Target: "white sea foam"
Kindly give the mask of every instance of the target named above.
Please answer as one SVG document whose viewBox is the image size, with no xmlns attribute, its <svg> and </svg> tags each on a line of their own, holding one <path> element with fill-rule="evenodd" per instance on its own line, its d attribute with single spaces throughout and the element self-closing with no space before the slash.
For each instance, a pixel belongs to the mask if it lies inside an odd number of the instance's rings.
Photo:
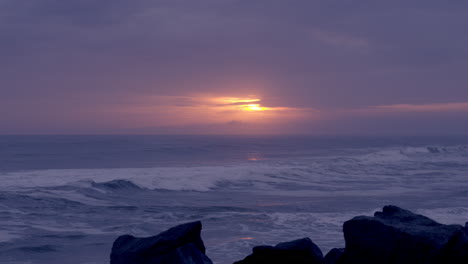
<svg viewBox="0 0 468 264">
<path fill-rule="evenodd" d="M 358 157 L 358 161 L 360 161 L 365 164 L 376 163 L 393 163 L 409 161 L 413 157 L 418 155 L 416 154 L 425 154 L 429 153 L 428 149 L 423 147 L 417 147 L 419 148 L 411 147 L 407 147 L 405 148 L 392 148 L 381 150 L 375 151 Z"/>
<path fill-rule="evenodd" d="M 145 189 L 159 189 L 175 191 L 200 191 L 204 192 L 223 188 L 235 191 L 275 191 L 298 194 L 305 191 L 309 195 L 316 193 L 323 195 L 350 194 L 359 195 L 363 193 L 368 194 L 399 193 L 427 189 L 445 189 L 467 185 L 466 179 L 460 168 L 440 165 L 436 162 L 447 162 L 442 158 L 448 155 L 433 154 L 426 148 L 407 148 L 405 149 L 386 149 L 358 156 L 346 157 L 335 156 L 316 159 L 290 160 L 286 162 L 270 162 L 252 163 L 224 166 L 174 167 L 142 168 L 100 169 L 63 169 L 10 172 L 1 174 L 0 189 L 9 189 L 62 186 L 69 185 L 79 188 L 89 188 L 104 194 L 117 188 L 132 188 L 123 182 L 110 185 L 106 188 L 92 183 L 103 184 L 120 180 L 129 182 Z M 72 192 L 66 191 L 65 195 L 71 200 L 83 201 L 89 199 L 85 203 L 93 204 L 99 202 Z M 428 166 L 424 164 L 429 161 L 438 166 Z M 442 174 L 446 181 L 440 181 Z M 455 157 L 461 160 L 463 156 Z"/>
<path fill-rule="evenodd" d="M 143 188 L 154 189 L 180 190 L 208 191 L 214 188 L 219 184 L 230 182 L 240 182 L 255 179 L 260 186 L 265 181 L 283 182 L 288 180 L 267 176 L 277 174 L 282 171 L 287 171 L 289 167 L 275 166 L 250 165 L 226 166 L 167 168 L 137 168 L 115 169 L 74 169 L 52 170 L 29 171 L 5 173 L 1 176 L 0 188 L 29 187 L 44 187 L 61 186 L 69 184 L 79 185 L 83 185 L 85 181 L 92 181 L 97 183 L 101 183 L 116 180 L 127 180 L 132 182 Z"/>
<path fill-rule="evenodd" d="M 227 186 L 231 189 L 252 189 L 265 190 L 274 189 L 276 185 L 287 184 L 295 184 L 317 186 L 324 185 L 323 174 L 319 172 L 324 168 L 314 168 L 314 164 L 303 165 L 265 164 L 241 164 L 243 165 L 223 166 L 181 167 L 141 168 L 109 169 L 69 169 L 11 172 L 1 175 L 0 188 L 27 188 L 72 185 L 78 187 L 92 188 L 101 192 L 107 192 L 94 186 L 90 183 L 104 183 L 117 180 L 124 180 L 132 182 L 142 188 L 151 189 L 161 189 L 179 191 L 187 190 L 192 191 L 208 191 L 220 187 Z"/>
</svg>

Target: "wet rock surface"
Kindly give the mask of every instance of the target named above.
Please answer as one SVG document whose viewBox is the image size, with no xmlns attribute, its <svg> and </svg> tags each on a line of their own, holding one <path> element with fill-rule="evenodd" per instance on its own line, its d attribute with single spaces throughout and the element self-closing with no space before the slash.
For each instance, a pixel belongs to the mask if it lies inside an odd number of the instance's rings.
<svg viewBox="0 0 468 264">
<path fill-rule="evenodd" d="M 253 253 L 243 260 L 235 262 L 235 264 L 261 264 L 265 263 L 274 264 L 286 263 L 307 264 L 322 264 L 324 260 L 322 252 L 309 238 L 305 238 L 301 239 L 288 242 L 280 243 L 275 246 L 258 246 L 253 248 Z"/>
<path fill-rule="evenodd" d="M 395 206 L 385 206 L 382 212 L 375 212 L 374 217 L 362 216 L 356 217 L 344 223 L 343 227 L 346 244 L 346 248 L 343 255 L 337 263 L 358 263 L 362 264 L 369 263 L 458 263 L 468 263 L 468 238 L 462 226 L 458 225 L 445 225 L 438 223 L 427 217 L 413 213 Z"/>
<path fill-rule="evenodd" d="M 120 236 L 113 244 L 110 260 L 110 264 L 181 264 L 185 263 L 200 264 L 212 264 L 211 260 L 205 255 L 205 247 L 200 235 L 202 227 L 201 221 L 178 225 L 156 236 L 144 238 L 138 238 L 128 235 Z"/>
<path fill-rule="evenodd" d="M 465 226 L 457 225 L 447 225 L 441 224 L 429 218 L 395 206 L 384 206 L 382 212 L 377 212 L 372 216 L 358 216 L 344 223 L 343 230 L 346 244 L 346 248 L 335 248 L 329 251 L 325 257 L 317 245 L 308 237 L 288 242 L 279 243 L 275 246 L 257 246 L 253 248 L 252 254 L 233 264 L 372 264 L 376 263 L 383 264 L 468 264 L 468 221 Z M 176 226 L 154 237 L 138 238 L 128 235 L 120 236 L 113 244 L 111 256 L 111 264 L 180 264 L 184 263 L 193 264 L 212 264 L 211 260 L 205 255 L 205 247 L 200 235 L 203 224 L 199 221 Z"/>
</svg>

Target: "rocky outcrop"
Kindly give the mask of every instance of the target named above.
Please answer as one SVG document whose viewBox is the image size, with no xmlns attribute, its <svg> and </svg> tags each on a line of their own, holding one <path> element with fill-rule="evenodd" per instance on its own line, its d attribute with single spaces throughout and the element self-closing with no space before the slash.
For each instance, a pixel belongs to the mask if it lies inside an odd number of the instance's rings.
<svg viewBox="0 0 468 264">
<path fill-rule="evenodd" d="M 280 243 L 275 246 L 258 246 L 253 248 L 253 253 L 245 258 L 245 259 L 234 263 L 237 264 L 283 264 L 287 263 L 302 264 L 322 264 L 324 260 L 322 252 L 309 238 L 304 238 L 302 239 L 296 240 L 289 242 Z"/>
<path fill-rule="evenodd" d="M 431 219 L 394 206 L 385 206 L 381 212 L 376 212 L 373 217 L 367 216 L 358 216 L 344 223 L 343 229 L 347 248 L 341 249 L 332 249 L 324 258 L 320 249 L 308 238 L 278 244 L 274 246 L 258 246 L 253 248 L 253 253 L 235 264 L 377 264 L 468 264 L 468 221 L 465 226 L 457 225 L 445 225 L 438 223 Z M 202 227 L 201 222 L 194 222 L 174 227 L 154 237 L 142 238 L 137 238 L 127 235 L 119 237 L 113 244 L 111 256 L 111 264 L 212 264 L 211 260 L 205 255 L 205 247 L 200 235 Z"/>
<path fill-rule="evenodd" d="M 461 225 L 446 225 L 440 224 L 428 218 L 394 206 L 385 206 L 382 212 L 376 212 L 373 217 L 359 216 L 345 222 L 343 227 L 346 244 L 345 254 L 336 262 L 342 264 L 365 264 L 377 263 L 384 264 L 405 263 L 432 264 L 439 263 L 464 264 L 468 263 L 468 237 Z"/>
<path fill-rule="evenodd" d="M 144 238 L 138 238 L 128 235 L 120 236 L 113 244 L 110 260 L 110 264 L 183 264 L 187 263 L 196 264 L 212 264 L 211 260 L 205 255 L 205 247 L 200 235 L 202 227 L 202 223 L 198 221 L 177 226 L 170 229 L 156 236 Z"/>
</svg>

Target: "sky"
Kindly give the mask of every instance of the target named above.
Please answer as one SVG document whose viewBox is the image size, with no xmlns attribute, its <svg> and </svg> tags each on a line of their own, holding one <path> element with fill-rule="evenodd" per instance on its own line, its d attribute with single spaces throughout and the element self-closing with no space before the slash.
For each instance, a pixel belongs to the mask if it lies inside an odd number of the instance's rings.
<svg viewBox="0 0 468 264">
<path fill-rule="evenodd" d="M 385 1 L 361 0 L 72 0 L 0 0 L 0 134 L 321 134 L 412 134 L 468 134 L 468 1 L 400 0 Z"/>
</svg>

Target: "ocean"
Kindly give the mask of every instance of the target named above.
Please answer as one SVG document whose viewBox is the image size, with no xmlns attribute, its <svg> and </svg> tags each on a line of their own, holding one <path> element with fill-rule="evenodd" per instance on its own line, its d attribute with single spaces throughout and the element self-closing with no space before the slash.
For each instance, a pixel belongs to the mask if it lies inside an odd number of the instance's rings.
<svg viewBox="0 0 468 264">
<path fill-rule="evenodd" d="M 393 204 L 428 216 L 444 224 L 464 224 L 468 219 L 468 136 L 434 137 L 258 136 L 104 136 L 0 136 L 0 263 L 28 263 L 61 264 L 108 263 L 113 241 L 120 235 L 151 236 L 178 224 L 199 220 L 203 223 L 202 237 L 207 248 L 207 254 L 216 264 L 226 264 L 244 258 L 254 245 L 273 244 L 309 236 L 325 252 L 334 247 L 344 247 L 342 223 L 358 215 L 369 215 L 388 204 Z"/>
</svg>

